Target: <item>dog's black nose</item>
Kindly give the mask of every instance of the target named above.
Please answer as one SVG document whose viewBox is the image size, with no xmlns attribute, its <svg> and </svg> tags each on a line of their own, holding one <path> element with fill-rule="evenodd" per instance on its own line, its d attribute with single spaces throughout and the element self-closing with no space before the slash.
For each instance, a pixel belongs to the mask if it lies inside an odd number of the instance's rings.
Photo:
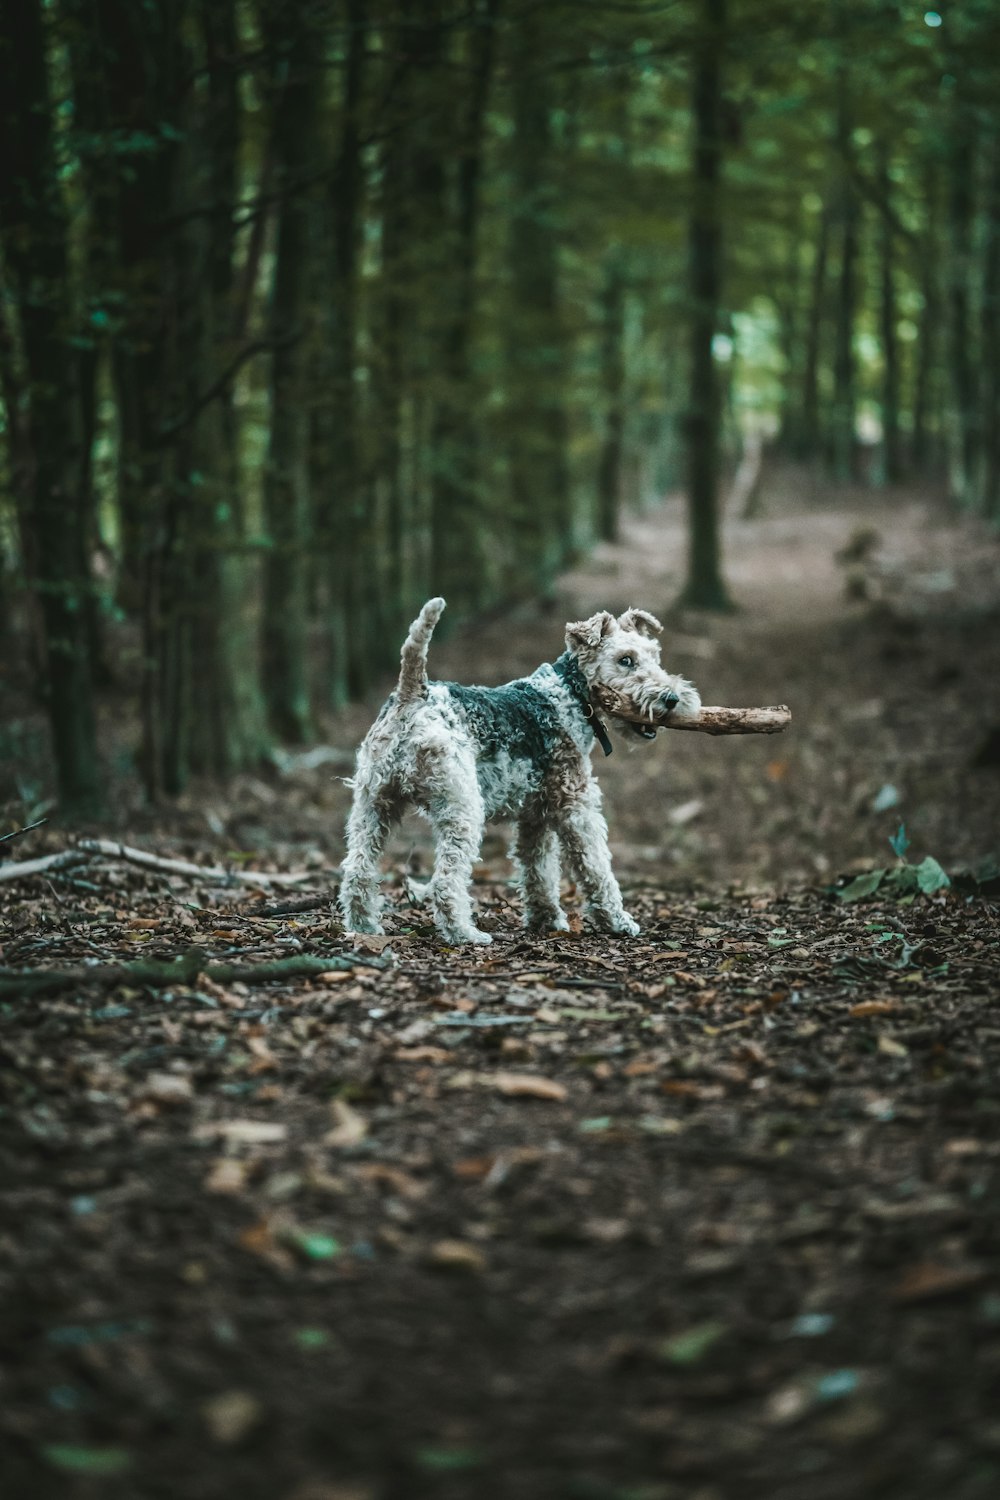
<svg viewBox="0 0 1000 1500">
<path fill-rule="evenodd" d="M 659 700 L 659 705 L 662 712 L 670 712 L 676 707 L 679 702 L 679 698 L 677 694 L 669 690 L 661 694 Z"/>
</svg>

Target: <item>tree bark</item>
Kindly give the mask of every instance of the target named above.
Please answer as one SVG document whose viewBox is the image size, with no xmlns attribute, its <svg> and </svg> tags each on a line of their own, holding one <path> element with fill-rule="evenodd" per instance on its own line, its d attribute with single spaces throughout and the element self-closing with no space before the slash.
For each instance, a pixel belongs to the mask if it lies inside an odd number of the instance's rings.
<svg viewBox="0 0 1000 1500">
<path fill-rule="evenodd" d="M 359 406 L 354 375 L 357 342 L 358 254 L 365 186 L 361 141 L 364 70 L 368 34 L 365 0 L 347 0 L 343 91 L 340 102 L 340 134 L 331 190 L 321 208 L 321 222 L 332 253 L 318 253 L 314 268 L 319 335 L 315 351 L 310 483 L 313 497 L 316 530 L 326 577 L 327 695 L 333 707 L 366 690 L 373 664 L 371 641 L 379 611 L 371 603 L 371 582 L 358 562 L 365 555 L 368 527 L 359 446 Z"/>
<path fill-rule="evenodd" d="M 620 256 L 612 252 L 606 263 L 601 299 L 601 380 L 604 399 L 604 428 L 598 462 L 597 491 L 597 532 L 601 539 L 613 542 L 618 540 L 622 497 L 625 448 L 625 281 Z"/>
<path fill-rule="evenodd" d="M 883 144 L 879 166 L 881 196 L 887 210 L 881 217 L 879 253 L 880 257 L 881 287 L 879 310 L 883 364 L 881 409 L 882 425 L 882 471 L 884 483 L 897 484 L 902 477 L 903 469 L 900 441 L 900 371 L 896 292 L 895 241 L 890 210 L 892 198 L 888 154 Z"/>
<path fill-rule="evenodd" d="M 687 579 L 681 600 L 687 606 L 718 610 L 732 607 L 722 576 L 718 497 L 721 429 L 720 392 L 713 345 L 719 322 L 722 278 L 722 208 L 721 201 L 723 88 L 722 59 L 727 33 L 726 0 L 701 0 L 693 60 L 691 105 L 693 122 L 692 205 L 689 233 L 690 354 L 690 404 L 687 417 L 689 544 Z"/>
<path fill-rule="evenodd" d="M 938 175 L 933 165 L 927 164 L 924 175 L 923 196 L 925 211 L 920 261 L 920 286 L 923 304 L 919 318 L 913 398 L 913 427 L 912 450 L 913 466 L 919 472 L 941 459 L 938 451 L 940 428 L 930 417 L 938 405 L 934 398 L 938 364 L 939 328 L 941 317 L 938 264 L 940 256 Z"/>
<path fill-rule="evenodd" d="M 992 521 L 1000 521 L 1000 129 L 995 129 L 993 140 L 993 160 L 986 192 L 982 290 L 982 340 L 983 358 L 982 391 L 984 448 L 981 503 L 983 512 Z"/>
<path fill-rule="evenodd" d="M 955 98 L 948 142 L 948 196 L 947 203 L 949 246 L 947 262 L 948 353 L 951 380 L 950 421 L 950 487 L 953 500 L 969 507 L 975 504 L 980 453 L 979 396 L 976 364 L 976 340 L 973 333 L 969 296 L 976 270 L 973 239 L 977 132 L 968 102 Z"/>
<path fill-rule="evenodd" d="M 465 59 L 471 78 L 470 91 L 457 123 L 458 157 L 454 190 L 455 224 L 448 248 L 449 285 L 442 288 L 444 382 L 436 404 L 431 437 L 432 448 L 431 511 L 433 587 L 447 597 L 455 619 L 483 605 L 489 570 L 478 486 L 479 410 L 471 358 L 476 306 L 477 241 L 484 127 L 493 66 L 500 0 L 480 0 L 473 9 L 474 27 Z"/>
<path fill-rule="evenodd" d="M 554 150 L 550 76 L 538 65 L 542 44 L 542 19 L 539 10 L 527 10 L 518 15 L 512 59 L 513 133 L 511 165 L 514 183 L 510 225 L 510 260 L 513 298 L 508 326 L 507 371 L 511 397 L 509 401 L 511 516 L 515 553 L 506 583 L 511 592 L 522 592 L 527 581 L 544 592 L 550 590 L 559 569 L 572 552 L 571 507 L 567 453 L 568 431 L 564 401 L 566 341 L 559 302 L 556 197 L 552 159 Z"/>
<path fill-rule="evenodd" d="M 90 810 L 99 802 L 100 790 L 86 618 L 90 587 L 86 564 L 84 485 L 88 466 L 83 449 L 80 358 L 72 340 L 74 315 L 70 297 L 69 226 L 60 191 L 46 53 L 45 25 L 41 0 L 9 0 L 0 10 L 0 127 L 8 157 L 0 177 L 0 244 L 16 299 L 26 382 L 26 437 L 32 468 L 27 495 L 28 520 L 33 536 L 46 651 L 48 708 L 61 802 L 65 810 Z"/>
<path fill-rule="evenodd" d="M 268 544 L 264 569 L 264 608 L 262 630 L 264 692 L 271 726 L 284 741 L 301 744 L 310 734 L 307 634 L 308 610 L 307 569 L 312 521 L 309 488 L 309 419 L 306 378 L 314 243 L 312 229 L 313 195 L 306 189 L 321 99 L 320 43 L 307 12 L 287 0 L 275 0 L 269 11 L 269 40 L 277 55 L 277 66 L 283 74 L 275 107 L 273 140 L 280 197 L 270 312 L 271 333 L 275 343 L 271 369 L 270 428 L 264 485 L 264 507 Z"/>
<path fill-rule="evenodd" d="M 836 205 L 836 227 L 838 234 L 839 264 L 835 303 L 833 369 L 834 385 L 830 424 L 831 468 L 835 479 L 847 483 L 857 478 L 856 421 L 857 417 L 856 366 L 854 351 L 854 334 L 857 309 L 857 275 L 859 206 L 851 175 L 854 156 L 852 138 L 853 121 L 846 61 L 839 71 L 836 128 L 836 143 L 839 178 Z"/>
</svg>

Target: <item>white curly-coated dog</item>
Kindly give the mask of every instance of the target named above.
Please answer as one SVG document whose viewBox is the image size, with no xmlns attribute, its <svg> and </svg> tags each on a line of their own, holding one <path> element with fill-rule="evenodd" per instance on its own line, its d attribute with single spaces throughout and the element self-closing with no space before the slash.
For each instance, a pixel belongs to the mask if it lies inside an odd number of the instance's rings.
<svg viewBox="0 0 1000 1500">
<path fill-rule="evenodd" d="M 409 807 L 424 814 L 432 825 L 436 850 L 430 893 L 438 931 L 448 944 L 489 943 L 492 937 L 476 925 L 469 888 L 487 819 L 516 819 L 515 855 L 524 906 L 524 926 L 537 931 L 568 930 L 560 902 L 560 850 L 585 897 L 591 922 L 601 930 L 635 936 L 640 928 L 625 909 L 612 868 L 600 791 L 589 761 L 596 739 L 608 755 L 612 746 L 591 697 L 602 684 L 615 690 L 638 716 L 676 709 L 688 715 L 700 709 L 699 693 L 685 679 L 665 672 L 660 664 L 660 622 L 645 610 L 630 608 L 617 618 L 606 610 L 566 627 L 566 650 L 555 662 L 542 664 L 530 676 L 493 688 L 427 681 L 429 640 L 446 604 L 436 597 L 426 602 L 402 646 L 400 678 L 358 752 L 339 903 L 347 930 L 365 933 L 380 932 L 379 861 L 392 827 Z M 654 740 L 656 728 L 608 717 L 621 732 Z"/>
</svg>

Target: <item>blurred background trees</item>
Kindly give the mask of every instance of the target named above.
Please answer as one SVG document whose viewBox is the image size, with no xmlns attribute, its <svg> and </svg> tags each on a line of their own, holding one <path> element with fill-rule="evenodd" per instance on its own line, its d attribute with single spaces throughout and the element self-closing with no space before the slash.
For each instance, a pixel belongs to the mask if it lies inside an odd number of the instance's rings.
<svg viewBox="0 0 1000 1500">
<path fill-rule="evenodd" d="M 547 590 L 566 561 L 617 530 L 621 511 L 684 487 L 692 520 L 687 602 L 726 605 L 718 503 L 745 442 L 761 442 L 843 479 L 876 485 L 939 473 L 955 503 L 1000 521 L 1000 13 L 990 0 L 931 10 L 878 0 L 286 0 L 7 0 L 0 13 L 0 393 L 4 487 L 0 499 L 0 639 L 7 682 L 27 675 L 48 706 L 62 803 L 83 808 L 100 799 L 95 704 L 137 705 L 137 769 L 151 798 L 177 793 L 193 772 L 224 774 L 257 762 L 273 739 L 306 740 L 318 712 L 357 696 L 396 658 L 402 628 L 428 593 L 446 594 L 450 621 Z"/>
</svg>

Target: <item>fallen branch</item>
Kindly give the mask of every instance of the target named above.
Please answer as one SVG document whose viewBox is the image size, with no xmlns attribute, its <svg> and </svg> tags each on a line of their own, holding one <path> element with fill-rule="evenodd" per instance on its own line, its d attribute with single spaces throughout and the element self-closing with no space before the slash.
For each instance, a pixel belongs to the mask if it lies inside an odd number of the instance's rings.
<svg viewBox="0 0 1000 1500">
<path fill-rule="evenodd" d="M 207 866 L 157 855 L 112 841 L 100 839 L 82 839 L 72 848 L 33 860 L 12 864 L 0 865 L 0 881 L 21 879 L 84 862 L 93 857 L 116 859 L 161 872 L 207 880 L 263 886 L 270 885 L 291 886 L 317 877 L 317 871 L 274 872 L 234 870 L 219 866 Z"/>
<path fill-rule="evenodd" d="M 191 987 L 202 977 L 223 985 L 235 983 L 254 984 L 274 979 L 315 976 L 326 972 L 350 970 L 359 967 L 386 968 L 386 961 L 373 956 L 357 954 L 331 956 L 299 955 L 253 964 L 234 964 L 208 959 L 201 950 L 194 948 L 175 958 L 163 961 L 141 960 L 131 963 L 85 966 L 62 970 L 31 969 L 21 970 L 0 968 L 0 998 L 28 997 L 80 986 L 115 987 L 122 984 L 147 988 Z"/>
<path fill-rule="evenodd" d="M 48 822 L 48 818 L 41 818 L 21 828 L 0 836 L 0 844 L 8 842 L 44 825 Z"/>
<path fill-rule="evenodd" d="M 592 692 L 598 710 L 629 722 L 657 728 L 697 731 L 715 735 L 771 734 L 783 731 L 791 721 L 791 711 L 784 705 L 755 708 L 704 707 L 696 714 L 661 713 L 644 716 L 637 715 L 623 697 L 607 687 L 599 687 Z"/>
</svg>

